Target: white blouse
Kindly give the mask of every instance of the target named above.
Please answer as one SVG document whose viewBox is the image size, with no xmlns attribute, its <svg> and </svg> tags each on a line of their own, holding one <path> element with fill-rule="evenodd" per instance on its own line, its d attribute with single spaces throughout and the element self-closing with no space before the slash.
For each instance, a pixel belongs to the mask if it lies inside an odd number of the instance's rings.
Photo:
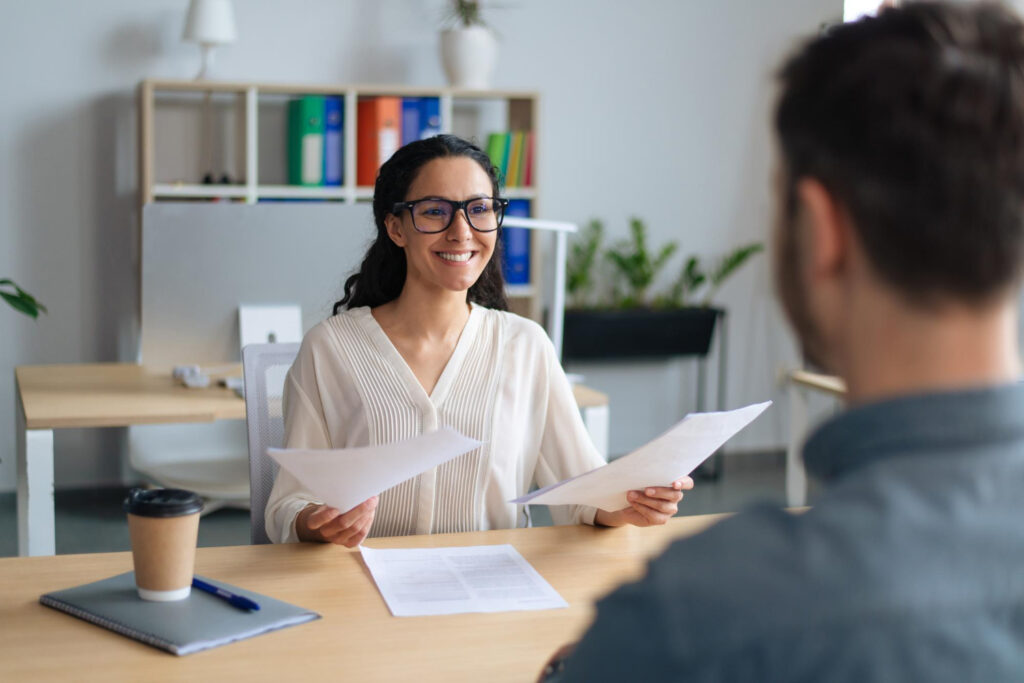
<svg viewBox="0 0 1024 683">
<path fill-rule="evenodd" d="M 528 510 L 507 501 L 527 493 L 533 484 L 543 487 L 605 464 L 588 436 L 567 379 L 544 330 L 535 323 L 515 315 L 474 305 L 454 352 L 429 396 L 366 306 L 331 317 L 308 332 L 284 385 L 285 447 L 315 449 L 346 448 L 389 443 L 449 426 L 484 445 L 381 493 L 369 537 L 511 528 L 528 524 Z M 293 477 L 282 469 L 276 480 L 265 511 L 267 534 L 276 542 L 298 541 L 294 526 L 297 514 L 309 503 L 320 503 Z M 552 506 L 555 524 L 593 523 L 596 508 L 580 506 Z"/>
</svg>

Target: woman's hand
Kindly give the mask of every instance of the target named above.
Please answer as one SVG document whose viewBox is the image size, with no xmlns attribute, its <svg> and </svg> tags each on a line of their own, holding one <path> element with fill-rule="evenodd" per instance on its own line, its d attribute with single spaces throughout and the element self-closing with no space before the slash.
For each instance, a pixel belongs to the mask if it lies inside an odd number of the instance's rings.
<svg viewBox="0 0 1024 683">
<path fill-rule="evenodd" d="M 374 496 L 343 514 L 335 508 L 325 505 L 310 504 L 300 512 L 296 519 L 296 533 L 302 541 L 317 541 L 343 545 L 350 548 L 358 546 L 368 533 L 374 518 L 378 497 Z"/>
<path fill-rule="evenodd" d="M 649 487 L 641 491 L 629 491 L 626 496 L 630 506 L 614 512 L 609 512 L 599 509 L 595 517 L 595 523 L 604 526 L 619 526 L 630 524 L 641 527 L 665 524 L 678 510 L 677 504 L 683 498 L 683 490 L 693 489 L 694 482 L 690 477 L 683 477 L 673 482 L 670 487 Z"/>
</svg>

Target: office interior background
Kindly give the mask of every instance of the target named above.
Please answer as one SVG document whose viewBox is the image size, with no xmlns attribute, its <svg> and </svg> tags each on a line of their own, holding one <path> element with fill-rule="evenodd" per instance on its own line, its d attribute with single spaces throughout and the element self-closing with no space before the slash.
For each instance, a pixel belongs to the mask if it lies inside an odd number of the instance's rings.
<svg viewBox="0 0 1024 683">
<path fill-rule="evenodd" d="M 500 35 L 500 55 L 491 87 L 540 93 L 538 174 L 545 180 L 539 217 L 580 222 L 602 218 L 611 241 L 627 237 L 630 216 L 643 218 L 653 245 L 676 241 L 680 252 L 712 260 L 745 242 L 769 242 L 773 213 L 771 182 L 774 154 L 770 125 L 776 66 L 800 38 L 844 17 L 843 0 L 712 1 L 677 0 L 511 0 L 485 7 L 486 19 Z M 0 420 L 0 494 L 15 491 L 14 369 L 18 365 L 136 360 L 139 347 L 139 254 L 137 86 L 145 78 L 193 78 L 200 62 L 198 46 L 181 41 L 187 0 L 44 1 L 6 2 L 0 37 L 0 276 L 12 278 L 49 307 L 37 322 L 0 308 Z M 217 50 L 211 79 L 279 83 L 398 84 L 437 88 L 446 84 L 438 51 L 446 4 L 440 0 L 236 0 L 237 42 Z M 772 293 L 770 252 L 752 259 L 715 298 L 729 313 L 727 408 L 772 399 L 775 406 L 728 445 L 730 453 L 779 453 L 788 439 L 788 408 L 782 379 L 801 359 Z M 622 454 L 651 439 L 694 408 L 694 363 L 684 359 L 636 362 L 574 363 L 570 369 L 610 396 L 610 454 Z M 131 484 L 132 473 L 126 462 L 124 430 L 60 430 L 56 442 L 55 485 L 58 490 Z M 219 272 L 209 272 L 204 286 L 217 290 Z M 823 402 L 814 409 L 823 415 L 831 405 Z"/>
</svg>

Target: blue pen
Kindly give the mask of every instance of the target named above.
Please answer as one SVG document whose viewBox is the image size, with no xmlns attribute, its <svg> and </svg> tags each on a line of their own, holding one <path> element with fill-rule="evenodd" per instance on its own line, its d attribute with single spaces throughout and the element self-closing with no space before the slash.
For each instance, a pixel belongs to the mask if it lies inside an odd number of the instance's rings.
<svg viewBox="0 0 1024 683">
<path fill-rule="evenodd" d="M 232 593 L 219 587 L 212 585 L 194 577 L 192 582 L 192 586 L 206 592 L 225 600 L 233 606 L 239 609 L 251 611 L 258 611 L 260 608 L 259 604 L 247 598 Z"/>
</svg>

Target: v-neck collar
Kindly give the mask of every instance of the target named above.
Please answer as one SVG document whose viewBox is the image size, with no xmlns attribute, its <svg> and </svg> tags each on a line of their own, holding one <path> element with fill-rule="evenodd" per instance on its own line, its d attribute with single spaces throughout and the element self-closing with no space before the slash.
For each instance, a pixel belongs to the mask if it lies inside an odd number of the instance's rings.
<svg viewBox="0 0 1024 683">
<path fill-rule="evenodd" d="M 443 402 L 448 393 L 475 338 L 481 315 L 478 304 L 473 303 L 468 317 L 454 349 L 432 391 L 428 394 L 400 352 L 374 317 L 369 307 L 362 307 L 353 310 L 358 312 L 360 321 L 380 353 L 385 357 L 407 385 L 410 395 L 437 405 Z"/>
</svg>

